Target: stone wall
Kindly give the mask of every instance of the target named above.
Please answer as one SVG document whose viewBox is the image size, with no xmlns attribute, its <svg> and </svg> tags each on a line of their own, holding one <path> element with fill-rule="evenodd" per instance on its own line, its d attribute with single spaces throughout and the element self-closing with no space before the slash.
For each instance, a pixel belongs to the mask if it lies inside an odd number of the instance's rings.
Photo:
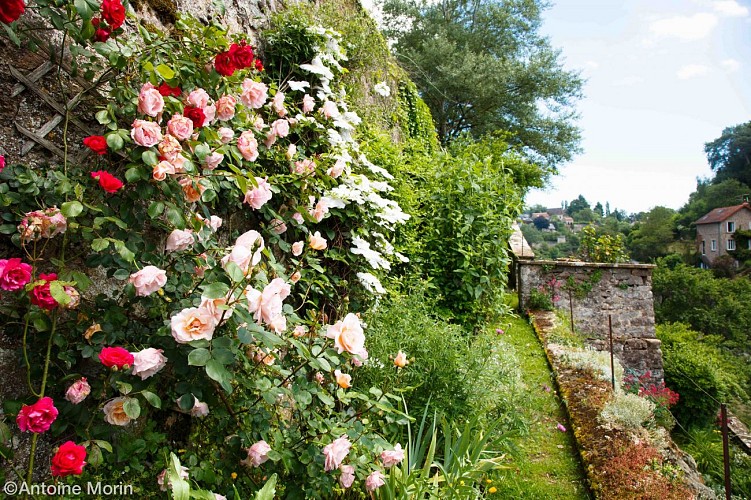
<svg viewBox="0 0 751 500">
<path fill-rule="evenodd" d="M 640 375 L 650 371 L 652 382 L 662 382 L 664 377 L 660 341 L 656 338 L 651 279 L 653 266 L 642 264 L 613 264 L 517 259 L 517 287 L 520 310 L 526 310 L 531 290 L 543 288 L 559 297 L 554 306 L 564 309 L 568 314 L 572 309 L 575 329 L 585 337 L 586 343 L 598 350 L 609 350 L 609 317 L 612 323 L 614 352 L 625 368 L 634 370 Z"/>
</svg>

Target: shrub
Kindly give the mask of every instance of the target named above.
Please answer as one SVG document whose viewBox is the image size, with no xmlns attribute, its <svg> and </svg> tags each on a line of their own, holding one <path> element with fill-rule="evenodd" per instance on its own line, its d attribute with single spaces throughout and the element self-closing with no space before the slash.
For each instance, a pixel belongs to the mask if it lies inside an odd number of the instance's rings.
<svg viewBox="0 0 751 500">
<path fill-rule="evenodd" d="M 610 356 L 608 352 L 572 347 L 567 347 L 560 352 L 560 359 L 563 364 L 572 368 L 589 371 L 596 378 L 603 381 L 611 382 L 612 378 L 610 360 Z M 614 364 L 616 387 L 620 387 L 623 379 L 624 371 L 623 366 L 615 359 Z"/>
<path fill-rule="evenodd" d="M 628 429 L 637 429 L 643 426 L 643 424 L 652 418 L 655 407 L 654 403 L 646 399 L 640 397 L 634 394 L 615 393 L 614 398 L 606 404 L 601 413 L 600 417 L 604 424 L 617 428 Z"/>
</svg>

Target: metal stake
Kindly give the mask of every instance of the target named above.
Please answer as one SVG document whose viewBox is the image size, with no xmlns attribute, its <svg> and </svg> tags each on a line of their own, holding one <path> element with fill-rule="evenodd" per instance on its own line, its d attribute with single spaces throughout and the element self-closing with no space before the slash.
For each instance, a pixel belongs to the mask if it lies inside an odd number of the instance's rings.
<svg viewBox="0 0 751 500">
<path fill-rule="evenodd" d="M 730 467 L 729 446 L 728 425 L 727 416 L 727 408 L 725 403 L 721 403 L 720 407 L 721 413 L 722 438 L 723 444 L 724 479 L 725 485 L 725 492 L 726 500 L 731 500 L 731 494 Z"/>
<path fill-rule="evenodd" d="M 612 388 L 615 393 L 616 387 L 615 377 L 614 370 L 614 365 L 613 342 L 612 317 L 609 313 L 608 319 L 609 317 L 609 334 L 610 354 L 611 376 Z"/>
</svg>

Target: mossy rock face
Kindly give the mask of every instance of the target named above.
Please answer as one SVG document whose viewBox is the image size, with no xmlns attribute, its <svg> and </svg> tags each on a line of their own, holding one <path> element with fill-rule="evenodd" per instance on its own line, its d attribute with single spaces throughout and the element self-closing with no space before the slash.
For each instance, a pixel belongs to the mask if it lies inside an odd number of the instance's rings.
<svg viewBox="0 0 751 500">
<path fill-rule="evenodd" d="M 154 13 L 156 17 L 163 25 L 168 26 L 174 25 L 177 19 L 177 15 L 178 11 L 177 6 L 174 0 L 131 0 L 131 3 L 136 11 L 141 11 L 144 9 L 149 9 Z"/>
</svg>

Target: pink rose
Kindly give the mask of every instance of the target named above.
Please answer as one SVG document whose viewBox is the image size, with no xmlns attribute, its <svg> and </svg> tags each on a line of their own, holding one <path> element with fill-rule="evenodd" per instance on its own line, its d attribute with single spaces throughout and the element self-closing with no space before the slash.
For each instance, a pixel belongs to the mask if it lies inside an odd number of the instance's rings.
<svg viewBox="0 0 751 500">
<path fill-rule="evenodd" d="M 266 203 L 271 199 L 273 194 L 269 184 L 266 179 L 255 177 L 257 187 L 248 190 L 245 195 L 244 202 L 247 203 L 257 210 L 261 208 Z"/>
<path fill-rule="evenodd" d="M 79 404 L 90 394 L 91 390 L 86 378 L 82 376 L 82 378 L 73 383 L 66 391 L 65 399 L 74 404 Z"/>
<path fill-rule="evenodd" d="M 327 247 L 327 243 L 326 239 L 321 236 L 319 231 L 317 231 L 312 235 L 310 236 L 309 245 L 312 249 L 317 250 L 325 250 Z"/>
<path fill-rule="evenodd" d="M 219 136 L 220 141 L 224 144 L 229 143 L 233 139 L 234 135 L 234 131 L 227 127 L 220 127 L 217 132 Z"/>
<path fill-rule="evenodd" d="M 204 162 L 203 164 L 206 168 L 210 170 L 214 170 L 224 159 L 224 155 L 220 153 L 214 152 L 208 155 L 204 158 Z"/>
<path fill-rule="evenodd" d="M 141 88 L 138 99 L 138 112 L 153 117 L 155 117 L 164 110 L 164 99 L 160 92 L 150 82 L 146 82 Z"/>
<path fill-rule="evenodd" d="M 339 116 L 339 111 L 336 104 L 332 101 L 326 100 L 320 109 L 320 112 L 327 118 L 335 118 Z"/>
<path fill-rule="evenodd" d="M 275 95 L 272 101 L 272 109 L 276 112 L 279 117 L 283 117 L 287 114 L 287 110 L 285 109 L 284 104 L 285 94 L 279 90 Z"/>
<path fill-rule="evenodd" d="M 331 471 L 338 468 L 343 460 L 349 452 L 351 447 L 351 443 L 346 436 L 342 436 L 323 448 L 323 452 L 325 459 L 325 471 Z"/>
<path fill-rule="evenodd" d="M 307 158 L 302 160 L 294 162 L 294 172 L 301 175 L 310 174 L 314 173 L 316 168 L 316 163 L 312 160 Z"/>
<path fill-rule="evenodd" d="M 191 417 L 202 418 L 206 417 L 209 413 L 209 408 L 207 403 L 199 401 L 196 397 L 193 408 L 191 408 L 190 413 Z"/>
<path fill-rule="evenodd" d="M 354 313 L 350 313 L 345 316 L 344 320 L 340 321 L 329 327 L 326 336 L 334 339 L 335 346 L 339 354 L 345 351 L 353 354 L 361 354 L 364 350 L 365 337 L 358 317 Z"/>
<path fill-rule="evenodd" d="M 26 213 L 18 227 L 22 241 L 29 241 L 36 240 L 40 238 L 50 238 L 63 233 L 67 230 L 67 220 L 56 206 L 51 208 Z"/>
<path fill-rule="evenodd" d="M 233 312 L 232 308 L 226 308 L 228 301 L 227 297 L 211 299 L 202 296 L 199 308 L 203 308 L 209 311 L 214 318 L 216 324 L 218 325 L 222 323 L 232 316 Z"/>
<path fill-rule="evenodd" d="M 50 397 L 43 397 L 32 405 L 23 405 L 17 416 L 16 421 L 21 431 L 24 432 L 29 431 L 35 433 L 42 433 L 47 431 L 58 415 L 58 411 L 55 407 L 53 401 Z"/>
<path fill-rule="evenodd" d="M 186 230 L 174 229 L 167 238 L 165 250 L 168 252 L 181 251 L 191 247 L 194 242 L 194 238 L 192 230 Z"/>
<path fill-rule="evenodd" d="M 264 146 L 268 149 L 270 149 L 276 141 L 277 137 L 271 130 L 267 133 L 265 140 L 264 141 Z"/>
<path fill-rule="evenodd" d="M 341 465 L 339 468 L 341 472 L 339 479 L 340 484 L 345 490 L 351 487 L 354 481 L 355 477 L 355 470 L 354 466 L 350 465 Z"/>
<path fill-rule="evenodd" d="M 252 131 L 243 131 L 238 139 L 237 146 L 245 160 L 250 161 L 255 161 L 258 156 L 258 143 Z"/>
<path fill-rule="evenodd" d="M 157 483 L 160 487 L 160 491 L 166 491 L 171 488 L 171 482 L 167 478 L 167 470 L 165 469 L 157 475 Z M 181 479 L 187 480 L 189 477 L 189 471 L 187 467 L 181 465 L 179 473 Z"/>
<path fill-rule="evenodd" d="M 315 99 L 311 96 L 307 94 L 305 94 L 303 98 L 303 105 L 302 109 L 303 113 L 308 113 L 314 110 L 315 104 Z"/>
<path fill-rule="evenodd" d="M 236 109 L 236 100 L 234 96 L 228 95 L 224 95 L 217 101 L 216 106 L 216 116 L 219 120 L 223 121 L 227 121 L 232 119 L 235 115 Z"/>
<path fill-rule="evenodd" d="M 285 223 L 280 219 L 273 219 L 270 223 L 270 227 L 272 231 L 276 234 L 282 234 L 287 231 L 287 227 Z"/>
<path fill-rule="evenodd" d="M 271 123 L 271 133 L 277 137 L 282 138 L 286 137 L 289 133 L 290 128 L 287 120 L 282 119 L 278 119 Z"/>
<path fill-rule="evenodd" d="M 379 471 L 373 471 L 366 479 L 365 485 L 368 492 L 372 492 L 385 484 L 384 475 Z"/>
<path fill-rule="evenodd" d="M 194 125 L 191 119 L 176 112 L 168 122 L 167 127 L 168 133 L 181 141 L 184 141 L 190 138 L 193 132 Z"/>
<path fill-rule="evenodd" d="M 293 330 L 293 337 L 298 338 L 306 335 L 308 331 L 307 327 L 303 325 L 297 325 Z"/>
<path fill-rule="evenodd" d="M 161 370 L 166 364 L 168 360 L 163 354 L 163 349 L 148 348 L 138 352 L 132 353 L 134 358 L 132 370 L 132 375 L 139 375 L 144 380 L 152 376 Z"/>
<path fill-rule="evenodd" d="M 138 119 L 135 119 L 132 125 L 131 137 L 136 144 L 145 147 L 152 147 L 158 144 L 162 139 L 161 127 L 157 123 Z"/>
<path fill-rule="evenodd" d="M 0 172 L 1 174 L 6 165 L 6 160 L 4 155 L 0 155 Z"/>
<path fill-rule="evenodd" d="M 296 221 L 299 224 L 303 224 L 304 222 L 304 220 L 302 214 L 298 212 L 295 212 L 292 217 L 292 219 Z"/>
<path fill-rule="evenodd" d="M 26 263 L 22 262 L 21 258 L 12 258 L 10 259 L 0 259 L 0 288 L 7 291 L 15 291 L 23 289 L 25 285 L 29 283 L 31 279 L 32 266 Z"/>
<path fill-rule="evenodd" d="M 147 296 L 162 288 L 167 283 L 166 271 L 158 268 L 152 265 L 148 265 L 139 271 L 130 275 L 128 282 L 133 284 L 136 289 L 136 296 Z"/>
<path fill-rule="evenodd" d="M 325 380 L 324 374 L 320 372 L 316 372 L 315 376 L 314 374 L 314 378 L 318 384 L 323 384 Z"/>
<path fill-rule="evenodd" d="M 303 241 L 299 241 L 292 244 L 292 255 L 297 256 L 301 255 L 304 248 L 304 243 Z"/>
<path fill-rule="evenodd" d="M 317 203 L 314 210 L 311 212 L 311 216 L 318 222 L 321 222 L 325 215 L 328 213 L 329 209 L 328 204 L 324 198 L 321 198 Z"/>
<path fill-rule="evenodd" d="M 267 99 L 267 94 L 268 88 L 265 84 L 248 79 L 245 79 L 242 85 L 242 93 L 240 97 L 241 102 L 246 106 L 253 109 L 259 109 L 264 105 Z"/>
<path fill-rule="evenodd" d="M 158 146 L 158 150 L 161 156 L 167 161 L 172 162 L 179 156 L 182 151 L 182 147 L 177 139 L 173 136 L 169 134 L 166 134 L 163 139 Z"/>
<path fill-rule="evenodd" d="M 221 260 L 223 268 L 228 262 L 232 262 L 236 264 L 246 273 L 250 265 L 255 266 L 260 262 L 265 245 L 260 233 L 254 230 L 250 230 L 238 237 L 230 253 Z"/>
<path fill-rule="evenodd" d="M 266 125 L 262 117 L 260 116 L 256 116 L 253 122 L 253 127 L 256 131 L 260 131 L 264 129 Z"/>
<path fill-rule="evenodd" d="M 297 150 L 297 146 L 293 143 L 290 143 L 288 147 L 287 151 L 285 155 L 288 160 L 291 160 L 296 154 Z"/>
<path fill-rule="evenodd" d="M 207 308 L 186 308 L 171 318 L 171 329 L 173 338 L 179 343 L 186 343 L 200 339 L 211 340 L 216 326 L 213 314 Z"/>
<path fill-rule="evenodd" d="M 401 447 L 401 446 L 398 442 L 395 446 L 393 451 L 386 450 L 381 453 L 380 457 L 384 467 L 389 468 L 401 462 L 404 458 L 404 452 Z"/>
<path fill-rule="evenodd" d="M 126 413 L 124 409 L 124 404 L 134 398 L 122 397 L 116 397 L 105 404 L 102 410 L 105 415 L 105 421 L 111 425 L 124 426 L 131 422 L 131 418 Z"/>
<path fill-rule="evenodd" d="M 282 326 L 280 317 L 284 317 L 282 311 L 283 306 L 282 302 L 289 294 L 292 288 L 280 278 L 275 278 L 261 292 L 249 286 L 246 290 L 246 294 L 249 306 L 249 312 L 254 313 L 254 318 L 258 324 L 264 323 L 275 326 L 275 330 L 281 328 L 282 332 L 286 327 L 286 318 Z"/>
<path fill-rule="evenodd" d="M 290 277 L 290 282 L 294 284 L 298 282 L 301 278 L 301 274 L 300 271 L 295 271 Z"/>
<path fill-rule="evenodd" d="M 342 159 L 338 159 L 335 163 L 333 167 L 332 167 L 327 170 L 327 174 L 333 178 L 338 178 L 343 172 L 346 166 L 346 162 Z"/>
<path fill-rule="evenodd" d="M 191 91 L 187 98 L 187 102 L 192 106 L 203 109 L 207 107 L 210 101 L 210 97 L 207 92 L 203 89 L 198 89 Z"/>
<path fill-rule="evenodd" d="M 153 179 L 160 182 L 165 180 L 168 175 L 174 175 L 176 172 L 174 165 L 168 161 L 164 160 L 156 164 L 153 168 L 152 175 Z"/>
<path fill-rule="evenodd" d="M 271 448 L 263 439 L 253 444 L 248 450 L 247 463 L 254 467 L 258 467 L 264 463 L 269 460 L 268 454 L 271 450 Z"/>
</svg>

